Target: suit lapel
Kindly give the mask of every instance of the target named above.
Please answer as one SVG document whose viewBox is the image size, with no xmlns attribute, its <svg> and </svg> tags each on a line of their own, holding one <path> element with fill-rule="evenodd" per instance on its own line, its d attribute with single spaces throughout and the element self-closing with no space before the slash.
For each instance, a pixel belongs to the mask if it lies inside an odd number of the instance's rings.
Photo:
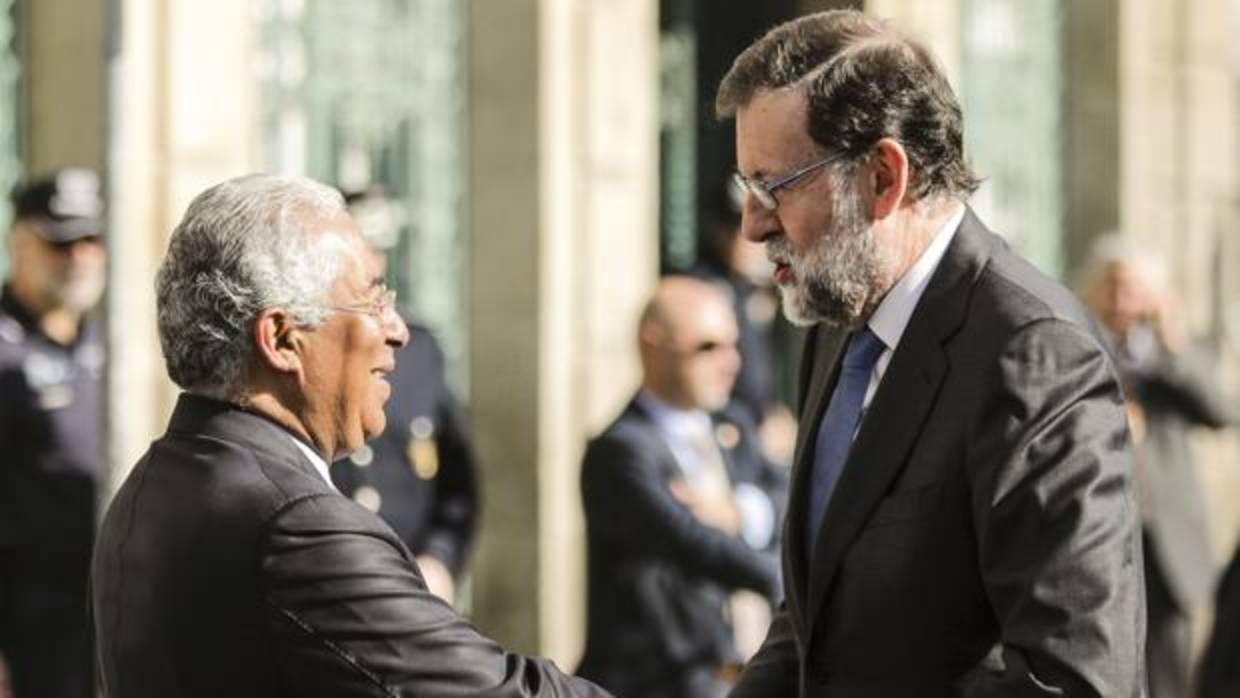
<svg viewBox="0 0 1240 698">
<path fill-rule="evenodd" d="M 987 233 L 969 211 L 922 296 L 887 367 L 882 380 L 861 425 L 845 467 L 824 516 L 809 572 L 806 618 L 817 620 L 843 557 L 873 511 L 903 469 L 928 417 L 949 367 L 943 344 L 963 323 L 973 285 L 989 257 L 990 245 Z M 810 439 L 798 445 L 801 492 L 808 492 L 806 478 L 813 456 Z M 805 430 L 815 434 L 830 393 L 824 388 L 811 415 L 813 428 Z M 805 502 L 801 501 L 798 519 L 803 521 Z M 796 543 L 792 549 L 794 558 L 799 554 Z"/>
</svg>

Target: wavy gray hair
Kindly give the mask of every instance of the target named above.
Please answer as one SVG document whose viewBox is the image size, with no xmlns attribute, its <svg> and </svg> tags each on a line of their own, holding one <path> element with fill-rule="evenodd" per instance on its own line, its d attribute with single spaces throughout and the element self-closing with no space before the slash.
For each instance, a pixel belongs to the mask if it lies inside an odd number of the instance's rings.
<svg viewBox="0 0 1240 698">
<path fill-rule="evenodd" d="M 311 327 L 321 324 L 330 313 L 328 294 L 340 268 L 339 255 L 316 253 L 319 239 L 310 236 L 310 224 L 346 212 L 342 197 L 335 189 L 306 178 L 256 174 L 231 179 L 207 189 L 193 200 L 172 235 L 156 279 L 158 330 L 169 378 L 186 390 L 231 400 L 242 395 L 252 354 L 251 325 L 262 311 L 276 306 L 286 309 L 299 324 Z"/>
</svg>

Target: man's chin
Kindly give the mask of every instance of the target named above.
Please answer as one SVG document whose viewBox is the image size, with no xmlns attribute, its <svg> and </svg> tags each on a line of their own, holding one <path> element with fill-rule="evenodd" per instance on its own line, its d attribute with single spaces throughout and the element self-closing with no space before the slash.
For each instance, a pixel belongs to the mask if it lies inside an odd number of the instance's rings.
<svg viewBox="0 0 1240 698">
<path fill-rule="evenodd" d="M 369 441 L 381 435 L 386 428 L 386 416 L 380 409 L 377 415 L 369 420 L 363 426 L 364 441 Z"/>
<path fill-rule="evenodd" d="M 789 322 L 798 327 L 809 327 L 822 323 L 843 328 L 854 329 L 864 324 L 866 315 L 862 313 L 850 313 L 840 304 L 834 304 L 828 309 L 812 303 L 805 293 L 795 286 L 780 286 L 781 304 L 785 316 Z"/>
</svg>

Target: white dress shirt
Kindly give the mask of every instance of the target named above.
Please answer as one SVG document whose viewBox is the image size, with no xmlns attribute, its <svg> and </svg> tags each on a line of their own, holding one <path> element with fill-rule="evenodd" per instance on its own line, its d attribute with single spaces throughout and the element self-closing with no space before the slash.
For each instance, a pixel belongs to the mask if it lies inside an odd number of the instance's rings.
<svg viewBox="0 0 1240 698">
<path fill-rule="evenodd" d="M 699 471 L 704 467 L 693 445 L 694 439 L 704 432 L 711 433 L 714 427 L 709 414 L 700 410 L 687 411 L 674 408 L 644 389 L 637 395 L 637 402 L 648 414 L 664 438 L 687 482 L 691 484 L 699 477 Z M 776 527 L 774 504 L 762 489 L 750 483 L 732 483 L 733 495 L 741 518 L 740 538 L 752 548 L 763 549 L 770 543 Z"/>
<path fill-rule="evenodd" d="M 888 293 L 869 319 L 867 325 L 886 347 L 875 363 L 863 403 L 863 411 L 868 408 L 893 354 L 898 345 L 916 307 L 964 217 L 965 209 L 962 203 L 937 232 L 923 253 Z"/>
<path fill-rule="evenodd" d="M 315 469 L 329 486 L 334 491 L 338 491 L 331 479 L 328 465 L 318 453 L 309 447 L 303 442 L 290 434 L 289 438 L 307 458 Z"/>
</svg>

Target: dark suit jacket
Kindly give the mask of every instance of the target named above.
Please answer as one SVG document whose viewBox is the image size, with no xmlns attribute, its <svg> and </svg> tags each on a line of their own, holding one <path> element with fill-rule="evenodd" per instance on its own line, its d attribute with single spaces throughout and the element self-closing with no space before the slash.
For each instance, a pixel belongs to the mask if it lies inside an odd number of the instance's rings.
<svg viewBox="0 0 1240 698">
<path fill-rule="evenodd" d="M 513 656 L 483 636 L 428 591 L 407 549 L 382 520 L 331 489 L 281 428 L 261 417 L 209 399 L 182 394 L 166 435 L 154 443 L 126 480 L 103 521 L 93 563 L 93 601 L 104 692 L 120 698 L 343 696 L 606 696 L 604 692 L 581 680 L 564 676 L 547 661 Z"/>
<path fill-rule="evenodd" d="M 723 607 L 729 591 L 744 588 L 772 595 L 778 586 L 775 556 L 755 551 L 738 539 L 702 523 L 670 493 L 669 482 L 682 477 L 682 472 L 659 429 L 637 402 L 632 402 L 607 430 L 589 443 L 580 474 L 587 527 L 588 586 L 587 634 L 585 652 L 578 672 L 626 698 L 679 694 L 672 687 L 694 668 L 717 667 L 736 658 L 730 628 L 723 620 Z M 781 501 L 782 475 L 759 456 L 753 431 L 740 414 L 719 418 L 736 428 L 737 443 L 721 445 L 733 482 L 751 482 L 773 493 Z"/>
<path fill-rule="evenodd" d="M 1198 679 L 1199 683 L 1198 698 L 1233 698 L 1240 695 L 1240 653 L 1240 549 L 1237 550 L 1223 576 L 1218 589 L 1215 621 L 1209 645 L 1202 661 Z"/>
<path fill-rule="evenodd" d="M 331 464 L 331 478 L 343 494 L 352 498 L 361 487 L 372 487 L 381 495 L 379 513 L 415 555 L 429 554 L 443 562 L 456 577 L 463 571 L 478 509 L 475 455 L 463 410 L 445 381 L 443 353 L 427 328 L 409 322 L 410 341 L 396 352 L 396 369 L 388 378 L 393 391 L 384 408 L 388 428 L 356 454 Z"/>
<path fill-rule="evenodd" d="M 970 212 L 966 216 L 913 314 L 859 430 L 822 524 L 812 561 L 803 554 L 809 477 L 817 431 L 831 393 L 847 333 L 820 326 L 811 333 L 804 365 L 804 401 L 784 543 L 787 607 L 777 613 L 767 641 L 741 678 L 733 698 L 788 697 L 1086 696 L 1129 698 L 1143 695 L 1144 612 L 1140 532 L 1124 408 L 1115 371 L 1092 324 L 1069 293 L 1007 250 Z"/>
</svg>

